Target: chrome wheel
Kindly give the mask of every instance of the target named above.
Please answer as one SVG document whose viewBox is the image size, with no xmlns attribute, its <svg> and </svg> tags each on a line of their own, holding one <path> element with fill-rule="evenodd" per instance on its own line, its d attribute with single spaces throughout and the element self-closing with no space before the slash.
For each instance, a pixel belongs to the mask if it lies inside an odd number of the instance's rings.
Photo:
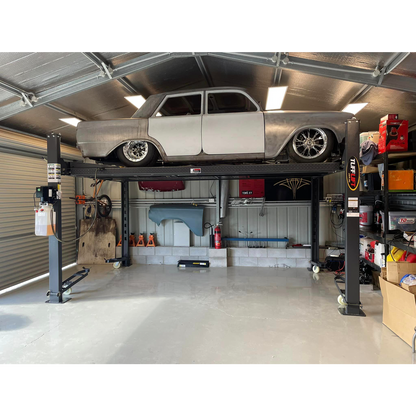
<svg viewBox="0 0 416 416">
<path fill-rule="evenodd" d="M 131 162 L 139 162 L 143 160 L 147 155 L 149 150 L 148 143 L 143 141 L 130 141 L 123 145 L 122 149 L 123 153 L 127 160 Z"/>
<path fill-rule="evenodd" d="M 317 158 L 323 154 L 326 150 L 328 146 L 328 137 L 325 131 L 321 129 L 317 128 L 313 128 L 300 131 L 294 138 L 292 142 L 293 149 L 296 154 L 303 159 L 307 159 L 312 160 Z"/>
</svg>

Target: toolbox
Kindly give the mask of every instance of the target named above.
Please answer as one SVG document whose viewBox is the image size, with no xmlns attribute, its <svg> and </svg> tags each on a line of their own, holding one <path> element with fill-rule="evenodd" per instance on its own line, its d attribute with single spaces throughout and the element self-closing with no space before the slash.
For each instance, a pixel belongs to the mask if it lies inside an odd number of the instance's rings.
<svg viewBox="0 0 416 416">
<path fill-rule="evenodd" d="M 386 152 L 403 152 L 408 150 L 408 120 L 393 120 L 389 119 L 380 123 L 379 127 L 379 131 L 380 135 L 378 145 L 378 153 L 380 154 Z"/>
</svg>

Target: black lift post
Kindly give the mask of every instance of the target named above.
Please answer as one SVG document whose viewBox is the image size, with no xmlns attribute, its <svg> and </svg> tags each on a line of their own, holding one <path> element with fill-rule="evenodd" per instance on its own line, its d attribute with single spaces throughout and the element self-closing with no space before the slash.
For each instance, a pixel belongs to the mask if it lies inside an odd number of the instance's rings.
<svg viewBox="0 0 416 416">
<path fill-rule="evenodd" d="M 346 238 L 345 245 L 345 291 L 340 290 L 341 294 L 346 302 L 346 306 L 339 306 L 339 312 L 344 315 L 361 316 L 366 316 L 361 308 L 360 297 L 359 265 L 359 185 L 360 171 L 358 157 L 359 159 L 359 137 L 360 121 L 354 118 L 347 121 L 346 128 L 346 135 L 344 157 L 346 187 L 345 196 L 345 234 Z"/>
<path fill-rule="evenodd" d="M 311 266 L 309 270 L 313 270 L 314 266 L 322 266 L 319 259 L 319 228 L 320 206 L 320 197 L 319 193 L 320 185 L 320 177 L 312 177 L 311 186 Z"/>
<path fill-rule="evenodd" d="M 63 303 L 62 284 L 62 243 L 53 235 L 49 237 L 49 303 Z M 61 165 L 61 156 L 60 152 L 61 140 L 61 135 L 52 133 L 47 136 L 47 154 L 48 172 L 49 170 L 49 164 L 57 164 Z M 57 237 L 62 241 L 62 216 L 61 199 L 56 199 L 53 207 L 55 214 L 55 232 Z M 52 182 L 48 181 L 48 186 L 53 188 L 58 191 L 60 188 L 60 182 Z"/>
<path fill-rule="evenodd" d="M 121 182 L 121 199 L 122 221 L 122 255 L 121 262 L 123 266 L 127 267 L 131 265 L 129 253 L 129 181 L 125 180 Z"/>
</svg>

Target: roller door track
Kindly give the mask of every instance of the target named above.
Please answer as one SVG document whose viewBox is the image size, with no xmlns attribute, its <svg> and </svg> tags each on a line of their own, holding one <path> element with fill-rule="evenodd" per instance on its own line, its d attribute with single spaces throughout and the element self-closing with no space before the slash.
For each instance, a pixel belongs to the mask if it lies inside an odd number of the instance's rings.
<svg viewBox="0 0 416 416">
<path fill-rule="evenodd" d="M 34 235 L 34 208 L 33 194 L 37 185 L 47 185 L 46 161 L 40 158 L 24 156 L 0 152 L 0 286 L 0 290 L 48 272 L 48 237 L 38 237 Z M 75 196 L 75 178 L 66 176 L 62 180 L 63 199 L 62 204 L 63 226 L 63 240 L 74 240 L 76 236 L 76 212 L 74 202 L 67 198 Z M 63 266 L 76 262 L 76 243 L 63 243 Z"/>
</svg>

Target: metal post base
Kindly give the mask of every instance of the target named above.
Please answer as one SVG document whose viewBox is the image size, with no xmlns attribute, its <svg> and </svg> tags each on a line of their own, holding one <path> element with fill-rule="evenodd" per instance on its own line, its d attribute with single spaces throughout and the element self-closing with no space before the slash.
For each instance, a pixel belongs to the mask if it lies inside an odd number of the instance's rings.
<svg viewBox="0 0 416 416">
<path fill-rule="evenodd" d="M 51 293 L 49 290 L 46 295 L 47 296 L 49 296 L 49 300 L 45 301 L 45 303 L 54 304 L 62 304 L 67 302 L 72 299 L 72 298 L 67 295 L 62 295 L 59 293 Z"/>
<path fill-rule="evenodd" d="M 339 305 L 338 310 L 341 315 L 350 316 L 359 316 L 363 317 L 367 316 L 365 314 L 360 307 L 361 306 L 353 305 L 348 305 L 346 306 L 340 306 Z"/>
</svg>

